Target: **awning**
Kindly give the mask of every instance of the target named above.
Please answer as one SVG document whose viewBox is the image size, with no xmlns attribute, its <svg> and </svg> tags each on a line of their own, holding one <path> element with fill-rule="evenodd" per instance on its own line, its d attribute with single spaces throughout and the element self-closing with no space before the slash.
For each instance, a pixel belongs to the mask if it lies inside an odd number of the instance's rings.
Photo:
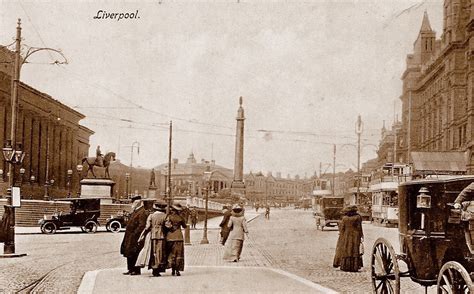
<svg viewBox="0 0 474 294">
<path fill-rule="evenodd" d="M 465 154 L 464 152 L 411 152 L 411 156 L 413 161 L 414 172 L 421 172 L 425 173 L 429 172 L 438 173 L 463 173 L 467 172 L 467 164 Z"/>
</svg>

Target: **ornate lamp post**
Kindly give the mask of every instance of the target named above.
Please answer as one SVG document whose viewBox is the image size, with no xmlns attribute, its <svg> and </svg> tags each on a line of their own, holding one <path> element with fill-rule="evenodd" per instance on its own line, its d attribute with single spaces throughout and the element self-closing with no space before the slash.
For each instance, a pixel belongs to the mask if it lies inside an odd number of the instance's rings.
<svg viewBox="0 0 474 294">
<path fill-rule="evenodd" d="M 206 189 L 205 187 L 206 192 L 205 201 L 205 215 L 204 222 L 203 237 L 200 243 L 201 244 L 209 244 L 208 238 L 207 236 L 207 232 L 208 212 L 208 202 L 210 186 L 210 180 L 213 173 L 214 172 L 209 171 L 205 171 L 203 177 L 203 179 L 206 184 Z"/>
<path fill-rule="evenodd" d="M 7 193 L 8 204 L 5 208 L 5 211 L 9 217 L 7 231 L 7 237 L 4 243 L 4 255 L 14 257 L 23 256 L 27 254 L 15 254 L 15 208 L 13 205 L 12 192 L 14 184 L 14 168 L 16 163 L 20 165 L 23 161 L 25 154 L 22 150 L 22 146 L 19 142 L 14 150 L 13 148 L 11 140 L 6 140 L 5 145 L 2 151 L 5 160 L 9 165 L 9 171 L 8 175 L 9 183 L 9 187 Z M 24 174 L 24 168 L 23 171 Z"/>
<path fill-rule="evenodd" d="M 30 181 L 30 185 L 33 185 L 36 180 L 36 177 L 33 175 L 31 175 L 29 181 Z"/>
<path fill-rule="evenodd" d="M 72 169 L 68 169 L 67 172 L 67 188 L 68 192 L 67 197 L 70 198 L 71 196 L 71 181 L 73 173 Z"/>
</svg>

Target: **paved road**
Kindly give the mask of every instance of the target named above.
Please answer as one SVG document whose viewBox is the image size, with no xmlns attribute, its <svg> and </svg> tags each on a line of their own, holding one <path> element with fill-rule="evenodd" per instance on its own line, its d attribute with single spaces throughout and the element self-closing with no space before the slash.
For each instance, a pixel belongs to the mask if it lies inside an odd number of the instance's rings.
<svg viewBox="0 0 474 294">
<path fill-rule="evenodd" d="M 331 267 L 338 233 L 336 229 L 323 232 L 316 230 L 312 216 L 310 211 L 287 209 L 281 210 L 272 210 L 270 220 L 266 220 L 261 216 L 253 220 L 249 225 L 250 237 L 245 244 L 242 260 L 238 265 L 244 267 L 270 267 L 282 269 L 314 282 L 341 292 L 352 293 L 366 293 L 371 291 L 368 267 L 370 254 L 365 255 L 365 267 L 361 273 L 347 273 Z M 28 257 L 12 259 L 0 259 L 0 292 L 15 292 L 29 286 L 36 287 L 32 290 L 39 292 L 76 293 L 85 272 L 106 268 L 125 268 L 125 260 L 118 251 L 124 233 L 114 234 L 103 231 L 95 234 L 88 234 L 76 232 L 63 233 L 54 235 L 26 234 L 17 235 L 17 252 L 28 252 Z M 221 258 L 223 247 L 218 244 L 218 232 L 215 221 L 210 221 L 209 239 L 210 245 L 199 245 L 202 235 L 202 230 L 191 231 L 192 246 L 186 246 L 186 266 L 226 266 Z M 377 237 L 383 236 L 393 244 L 396 251 L 398 251 L 398 230 L 376 227 L 364 223 L 367 253 Z M 423 293 L 423 288 L 407 279 L 402 280 L 403 290 L 410 293 Z M 42 280 L 39 284 L 35 284 L 38 280 Z"/>
<path fill-rule="evenodd" d="M 265 249 L 273 264 L 285 270 L 324 286 L 345 293 L 371 293 L 370 268 L 370 249 L 377 238 L 384 237 L 392 244 L 396 252 L 399 252 L 398 229 L 378 227 L 368 223 L 363 224 L 365 243 L 364 267 L 361 272 L 357 273 L 344 272 L 338 269 L 333 268 L 332 265 L 338 233 L 337 228 L 327 228 L 323 231 L 316 230 L 311 210 L 305 211 L 301 209 L 285 209 L 281 210 L 272 210 L 270 220 L 265 220 L 262 216 L 252 223 L 251 232 L 251 242 Z M 424 288 L 413 282 L 408 278 L 401 279 L 402 293 L 424 293 Z M 435 289 L 430 289 L 433 294 Z"/>
</svg>

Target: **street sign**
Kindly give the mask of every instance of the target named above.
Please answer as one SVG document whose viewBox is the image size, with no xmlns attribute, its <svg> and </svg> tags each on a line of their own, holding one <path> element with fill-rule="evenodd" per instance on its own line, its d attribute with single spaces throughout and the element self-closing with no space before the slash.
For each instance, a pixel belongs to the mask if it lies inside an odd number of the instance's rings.
<svg viewBox="0 0 474 294">
<path fill-rule="evenodd" d="M 12 187 L 12 206 L 15 207 L 21 207 L 21 196 L 20 187 Z"/>
</svg>

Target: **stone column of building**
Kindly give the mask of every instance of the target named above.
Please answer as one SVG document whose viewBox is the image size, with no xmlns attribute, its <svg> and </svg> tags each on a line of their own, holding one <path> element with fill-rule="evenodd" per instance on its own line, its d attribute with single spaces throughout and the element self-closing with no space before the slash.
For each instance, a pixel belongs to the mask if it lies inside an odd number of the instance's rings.
<svg viewBox="0 0 474 294">
<path fill-rule="evenodd" d="M 50 132 L 51 131 L 50 126 L 51 123 L 47 117 L 42 117 L 40 123 L 39 132 L 40 134 L 38 142 L 39 148 L 40 149 L 38 161 L 38 174 L 37 181 L 40 186 L 44 185 L 46 181 L 46 161 L 48 150 L 47 145 L 48 137 L 51 135 Z M 51 146 L 51 140 L 49 145 Z"/>
<path fill-rule="evenodd" d="M 41 120 L 36 117 L 32 119 L 32 135 L 31 158 L 31 165 L 30 169 L 33 173 L 29 176 L 34 175 L 36 183 L 39 179 L 40 165 L 40 154 L 41 156 L 40 139 L 41 135 L 40 132 L 41 124 Z"/>
<path fill-rule="evenodd" d="M 24 181 L 28 181 L 28 180 L 31 175 L 32 151 L 32 115 L 30 111 L 25 110 L 24 114 L 23 133 L 23 149 L 26 154 L 23 163 L 23 167 L 25 168 Z"/>
<path fill-rule="evenodd" d="M 2 125 L 0 128 L 0 147 L 3 148 L 5 140 L 7 139 L 6 136 L 5 128 L 6 124 L 5 122 L 6 118 L 6 106 L 3 102 L 1 105 L 0 103 L 0 124 Z M 4 172 L 6 170 L 6 166 L 2 155 L 2 159 L 0 161 L 0 170 L 1 168 Z"/>
<path fill-rule="evenodd" d="M 67 134 L 66 127 L 62 125 L 60 127 L 60 143 L 59 148 L 60 152 L 59 171 L 60 178 L 59 176 L 60 183 L 59 187 L 63 189 L 67 188 L 66 187 L 67 177 L 67 171 L 68 167 L 67 162 L 68 151 L 67 146 Z"/>
<path fill-rule="evenodd" d="M 236 127 L 236 139 L 235 152 L 234 175 L 234 179 L 231 185 L 231 193 L 236 195 L 245 196 L 245 185 L 243 181 L 243 164 L 244 130 L 244 121 L 245 119 L 244 114 L 244 110 L 242 106 L 243 100 L 241 96 L 239 99 L 239 108 L 237 113 L 236 122 L 237 120 Z"/>
</svg>

